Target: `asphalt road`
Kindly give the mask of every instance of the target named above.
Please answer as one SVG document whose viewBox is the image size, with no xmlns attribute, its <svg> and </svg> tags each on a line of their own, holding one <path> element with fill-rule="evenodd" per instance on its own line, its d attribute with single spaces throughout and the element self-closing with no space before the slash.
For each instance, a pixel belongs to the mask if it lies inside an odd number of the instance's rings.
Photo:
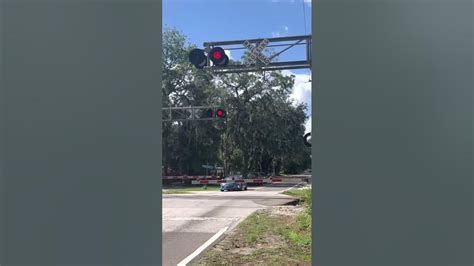
<svg viewBox="0 0 474 266">
<path fill-rule="evenodd" d="M 249 187 L 247 191 L 227 192 L 201 192 L 194 194 L 163 194 L 163 266 L 176 265 L 195 251 L 209 239 L 222 229 L 228 226 L 227 233 L 231 230 L 239 223 L 256 210 L 271 206 L 282 205 L 291 201 L 292 198 L 278 193 L 296 184 L 287 184 L 275 186 L 265 186 Z"/>
</svg>

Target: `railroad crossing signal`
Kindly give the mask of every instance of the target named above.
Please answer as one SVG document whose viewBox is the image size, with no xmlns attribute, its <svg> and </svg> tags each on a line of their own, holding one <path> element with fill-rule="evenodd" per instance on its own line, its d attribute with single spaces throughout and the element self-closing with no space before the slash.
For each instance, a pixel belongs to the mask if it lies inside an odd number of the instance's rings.
<svg viewBox="0 0 474 266">
<path fill-rule="evenodd" d="M 189 59 L 190 61 L 196 68 L 201 69 L 207 66 L 207 57 L 203 50 L 201 49 L 193 49 L 189 54 Z"/>
<path fill-rule="evenodd" d="M 190 51 L 189 56 L 190 61 L 196 68 L 201 69 L 205 67 L 209 67 L 211 61 L 214 66 L 221 67 L 227 66 L 229 62 L 229 58 L 225 53 L 224 49 L 220 47 L 215 47 L 211 49 L 206 55 L 206 51 L 202 49 L 194 49 Z"/>
<path fill-rule="evenodd" d="M 216 110 L 216 116 L 221 118 L 225 118 L 226 117 L 226 113 L 224 109 L 219 108 L 219 109 Z"/>
<path fill-rule="evenodd" d="M 195 120 L 216 120 L 214 119 L 223 120 L 226 116 L 226 112 L 224 108 L 208 106 L 190 106 L 188 107 L 168 107 L 162 109 L 163 119 L 164 122 L 169 121 L 174 121 Z"/>
<path fill-rule="evenodd" d="M 194 114 L 194 119 L 212 119 L 214 115 L 214 112 L 212 108 L 205 108 L 201 109 L 195 109 Z"/>
<path fill-rule="evenodd" d="M 210 60 L 212 61 L 215 66 L 225 66 L 229 63 L 229 59 L 224 50 L 220 47 L 215 47 L 211 49 L 209 53 Z"/>
<path fill-rule="evenodd" d="M 304 140 L 305 145 L 309 147 L 311 147 L 311 132 L 309 132 L 305 134 L 303 138 Z"/>
</svg>

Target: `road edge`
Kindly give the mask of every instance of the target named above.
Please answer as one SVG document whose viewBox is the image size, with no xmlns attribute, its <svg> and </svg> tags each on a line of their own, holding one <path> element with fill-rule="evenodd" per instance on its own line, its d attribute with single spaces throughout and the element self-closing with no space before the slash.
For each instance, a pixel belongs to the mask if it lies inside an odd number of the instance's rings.
<svg viewBox="0 0 474 266">
<path fill-rule="evenodd" d="M 213 245 L 217 242 L 221 241 L 226 236 L 225 232 L 227 231 L 229 227 L 225 227 L 219 231 L 208 240 L 202 245 L 187 257 L 177 264 L 177 266 L 184 266 L 189 265 L 199 259 L 201 255 Z"/>
<path fill-rule="evenodd" d="M 279 194 L 283 194 L 285 192 L 295 188 L 301 185 L 302 184 L 307 183 L 305 182 L 300 182 L 295 185 L 280 192 L 279 193 Z"/>
</svg>

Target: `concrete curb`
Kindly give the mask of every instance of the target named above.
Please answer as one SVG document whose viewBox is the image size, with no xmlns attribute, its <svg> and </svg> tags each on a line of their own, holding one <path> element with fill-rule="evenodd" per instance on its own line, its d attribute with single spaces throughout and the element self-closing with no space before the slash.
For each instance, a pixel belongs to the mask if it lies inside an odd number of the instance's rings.
<svg viewBox="0 0 474 266">
<path fill-rule="evenodd" d="M 300 199 L 296 198 L 294 198 L 294 199 L 282 205 L 283 206 L 287 206 L 291 205 L 294 206 L 299 204 L 300 203 Z"/>
</svg>

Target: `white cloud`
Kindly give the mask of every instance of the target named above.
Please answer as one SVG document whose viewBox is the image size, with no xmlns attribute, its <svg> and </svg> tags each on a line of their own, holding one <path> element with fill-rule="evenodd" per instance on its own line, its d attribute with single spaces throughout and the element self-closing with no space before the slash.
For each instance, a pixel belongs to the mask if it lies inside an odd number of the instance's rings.
<svg viewBox="0 0 474 266">
<path fill-rule="evenodd" d="M 312 119 L 313 118 L 309 117 L 305 124 L 305 134 L 312 131 L 311 128 L 312 130 Z"/>
<path fill-rule="evenodd" d="M 282 31 L 276 31 L 271 33 L 272 35 L 272 37 L 279 37 L 284 36 L 288 33 L 289 27 L 287 26 L 283 26 L 282 29 Z"/>
<path fill-rule="evenodd" d="M 289 29 L 290 29 L 289 27 L 285 25 L 286 26 L 284 26 L 279 29 L 283 29 L 280 31 L 281 30 L 277 31 L 272 31 L 272 37 L 275 38 L 285 36 L 287 35 Z"/>
<path fill-rule="evenodd" d="M 306 132 L 311 131 L 311 119 L 312 97 L 311 99 L 312 93 L 312 89 L 311 74 L 296 74 L 288 70 L 282 70 L 282 74 L 286 76 L 295 75 L 294 79 L 295 83 L 294 82 L 293 90 L 290 96 L 296 103 L 305 103 L 307 107 L 306 113 L 309 117 L 305 124 Z"/>
<path fill-rule="evenodd" d="M 299 103 L 306 103 L 308 107 L 308 112 L 311 112 L 311 101 L 312 83 L 309 81 L 312 77 L 308 74 L 296 74 L 288 70 L 284 70 L 283 69 L 282 74 L 287 76 L 294 75 L 295 77 L 295 82 L 291 96 L 292 99 Z"/>
<path fill-rule="evenodd" d="M 312 0 L 304 0 L 305 3 L 312 3 Z"/>
<path fill-rule="evenodd" d="M 230 60 L 233 60 L 233 58 L 231 54 L 231 51 L 229 50 L 224 50 L 225 54 L 227 55 Z"/>
</svg>

